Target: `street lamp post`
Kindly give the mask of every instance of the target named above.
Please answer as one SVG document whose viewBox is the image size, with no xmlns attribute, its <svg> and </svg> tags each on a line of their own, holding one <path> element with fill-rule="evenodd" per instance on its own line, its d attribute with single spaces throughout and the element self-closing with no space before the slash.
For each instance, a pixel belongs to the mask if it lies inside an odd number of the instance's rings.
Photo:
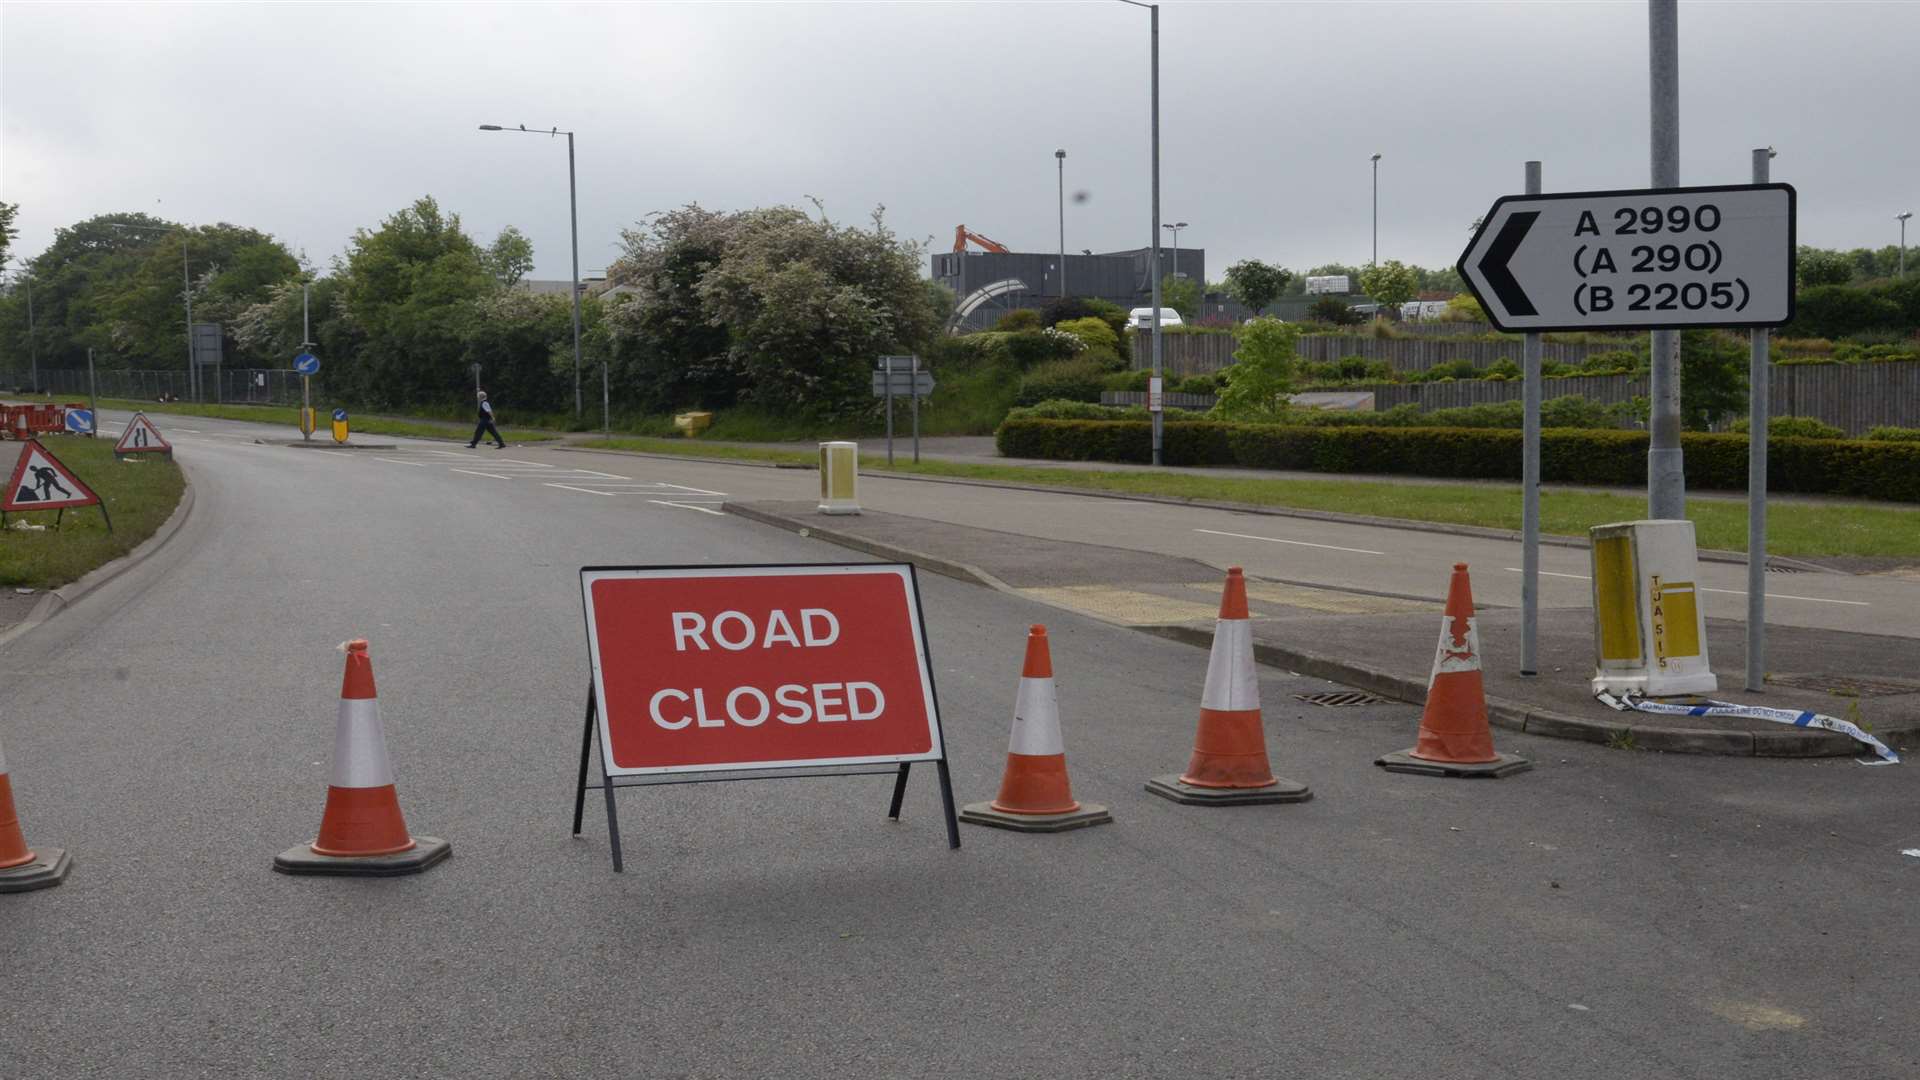
<svg viewBox="0 0 1920 1080">
<path fill-rule="evenodd" d="M 1378 258 L 1378 164 L 1381 159 L 1382 155 L 1375 152 L 1371 157 L 1372 167 L 1372 257 L 1369 265 L 1377 265 Z"/>
<path fill-rule="evenodd" d="M 1151 249 L 1149 271 L 1151 282 L 1151 334 L 1152 378 L 1157 386 L 1163 374 L 1160 259 L 1160 137 L 1158 58 L 1158 4 L 1134 0 L 1120 0 L 1128 5 L 1147 8 L 1150 14 L 1151 201 L 1152 205 Z M 1163 464 L 1163 413 L 1156 410 L 1151 412 L 1151 462 L 1157 466 Z"/>
<path fill-rule="evenodd" d="M 1057 149 L 1054 154 L 1057 164 L 1058 183 L 1059 249 L 1058 283 L 1062 300 L 1067 296 L 1065 267 L 1064 220 L 1064 161 L 1066 154 L 1065 149 Z"/>
<path fill-rule="evenodd" d="M 571 297 L 576 419 L 582 416 L 584 409 L 581 382 L 581 325 L 578 253 L 577 202 L 575 174 L 574 133 L 554 128 L 543 130 L 526 128 L 525 124 L 512 128 L 491 124 L 481 124 L 478 129 L 484 131 L 514 131 L 533 134 L 547 134 L 551 137 L 565 134 L 567 141 L 572 258 Z M 610 398 L 607 369 L 603 362 L 602 369 L 603 397 L 603 431 L 610 427 L 608 409 Z"/>
<path fill-rule="evenodd" d="M 1178 268 L 1178 234 L 1181 229 L 1189 227 L 1188 222 L 1180 222 L 1162 225 L 1163 229 L 1169 230 L 1173 233 L 1172 252 L 1172 261 L 1171 276 L 1177 279 L 1180 275 Z"/>
<path fill-rule="evenodd" d="M 1897 215 L 1896 218 L 1900 225 L 1900 244 L 1897 276 L 1904 278 L 1905 246 L 1905 236 L 1906 222 L 1914 215 L 1910 210 Z"/>
</svg>

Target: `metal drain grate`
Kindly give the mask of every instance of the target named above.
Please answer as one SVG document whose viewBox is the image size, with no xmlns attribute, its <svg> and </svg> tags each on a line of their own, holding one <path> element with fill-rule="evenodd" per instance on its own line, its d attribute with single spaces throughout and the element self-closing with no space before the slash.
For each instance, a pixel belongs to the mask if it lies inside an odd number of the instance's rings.
<svg viewBox="0 0 1920 1080">
<path fill-rule="evenodd" d="M 1292 695 L 1297 699 L 1307 703 L 1327 707 L 1350 707 L 1385 703 L 1387 699 L 1363 691 L 1340 691 Z"/>
<path fill-rule="evenodd" d="M 1773 684 L 1828 693 L 1843 697 L 1869 697 L 1888 696 L 1920 692 L 1920 682 L 1842 675 L 1817 674 L 1802 674 L 1768 675 L 1766 681 Z"/>
<path fill-rule="evenodd" d="M 1765 572 L 1771 574 L 1799 574 L 1807 572 L 1801 568 L 1783 565 L 1768 564 L 1765 568 Z"/>
</svg>

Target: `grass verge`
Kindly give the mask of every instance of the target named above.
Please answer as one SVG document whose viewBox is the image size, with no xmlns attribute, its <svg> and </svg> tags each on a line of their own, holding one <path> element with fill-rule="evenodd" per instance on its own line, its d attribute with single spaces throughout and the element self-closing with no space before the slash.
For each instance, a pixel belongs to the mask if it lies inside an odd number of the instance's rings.
<svg viewBox="0 0 1920 1080">
<path fill-rule="evenodd" d="M 296 406 L 246 405 L 179 402 L 161 403 L 120 399 L 99 399 L 101 408 L 195 416 L 284 426 L 293 434 L 298 435 L 299 414 Z M 356 433 L 425 438 L 470 438 L 473 428 L 471 423 L 350 414 L 350 429 Z M 501 428 L 502 437 L 510 442 L 530 443 L 558 439 L 562 433 L 544 429 L 508 426 Z M 323 437 L 328 430 L 330 412 L 316 408 L 317 437 Z"/>
<path fill-rule="evenodd" d="M 56 511 L 7 514 L 7 528 L 0 531 L 0 586 L 48 589 L 63 585 L 126 553 L 153 534 L 172 513 L 185 488 L 183 473 L 173 461 L 158 455 L 143 455 L 137 460 L 117 462 L 112 454 L 113 440 L 57 436 L 45 438 L 42 444 L 105 502 L 114 524 L 110 534 L 102 514 L 95 506 L 66 510 L 57 532 L 53 527 Z M 19 443 L 8 442 L 0 454 L 10 477 Z M 20 522 L 46 527 L 40 530 L 14 528 Z"/>
<path fill-rule="evenodd" d="M 1119 469 L 1091 470 L 927 460 L 917 465 L 901 462 L 892 472 L 1198 500 L 1330 511 L 1429 522 L 1518 530 L 1522 526 L 1519 486 L 1408 484 L 1337 479 L 1311 480 L 1216 477 Z M 1920 558 L 1920 509 L 1834 503 L 1777 502 L 1768 505 L 1768 550 L 1782 556 L 1875 556 Z M 1543 533 L 1582 536 L 1595 524 L 1639 519 L 1645 515 L 1645 500 L 1638 495 L 1544 490 L 1540 501 Z M 593 441 L 582 446 L 702 457 L 804 464 L 817 461 L 816 454 L 677 440 L 636 438 Z M 1746 501 L 1695 497 L 1687 503 L 1701 548 L 1746 550 Z M 862 468 L 870 472 L 887 473 L 883 458 L 863 455 Z"/>
</svg>

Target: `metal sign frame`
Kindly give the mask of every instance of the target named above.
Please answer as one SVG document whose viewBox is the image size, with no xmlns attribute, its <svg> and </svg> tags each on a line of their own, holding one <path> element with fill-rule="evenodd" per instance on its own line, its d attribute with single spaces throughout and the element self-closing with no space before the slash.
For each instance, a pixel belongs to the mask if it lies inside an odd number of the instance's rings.
<svg viewBox="0 0 1920 1080">
<path fill-rule="evenodd" d="M 1786 183 L 1768 183 L 1564 192 L 1529 195 L 1517 194 L 1497 197 L 1454 266 L 1496 329 L 1508 333 L 1591 331 L 1639 332 L 1652 330 L 1739 329 L 1782 326 L 1792 321 L 1797 305 L 1797 190 Z M 1782 190 L 1787 195 L 1787 292 L 1785 317 L 1775 320 L 1740 318 L 1709 322 L 1638 321 L 1629 323 L 1578 322 L 1513 326 L 1502 323 L 1496 312 L 1505 309 L 1489 300 L 1469 270 L 1469 260 L 1497 220 L 1505 225 L 1500 212 L 1510 204 L 1637 198 L 1655 199 L 1726 192 L 1748 193 L 1763 190 Z"/>
<path fill-rule="evenodd" d="M 916 762 L 931 762 L 935 767 L 950 850 L 961 847 L 950 777 L 947 745 L 939 713 L 935 669 L 927 639 L 923 605 L 915 567 L 910 563 L 701 564 L 581 566 L 583 610 L 591 667 L 577 777 L 572 836 L 581 835 L 587 790 L 596 785 L 602 790 L 606 807 L 613 871 L 623 873 L 623 855 L 614 789 L 762 779 L 791 779 L 832 776 L 894 775 L 895 779 L 887 817 L 899 819 L 911 765 Z M 602 671 L 587 575 L 641 571 L 668 575 L 679 570 L 689 577 L 726 571 L 825 572 L 852 570 L 867 574 L 880 570 L 904 570 L 917 653 L 921 666 L 933 746 L 926 754 L 876 755 L 855 760 L 828 760 L 818 764 L 773 763 L 769 764 L 677 767 L 673 771 L 623 772 L 614 770 L 600 707 Z M 588 783 L 595 739 L 600 743 L 601 774 L 598 785 Z"/>
</svg>

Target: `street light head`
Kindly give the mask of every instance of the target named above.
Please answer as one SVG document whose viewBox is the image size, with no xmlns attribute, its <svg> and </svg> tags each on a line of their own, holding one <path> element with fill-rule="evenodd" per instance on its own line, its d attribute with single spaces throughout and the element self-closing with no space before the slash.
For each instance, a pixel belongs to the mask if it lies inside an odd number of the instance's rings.
<svg viewBox="0 0 1920 1080">
<path fill-rule="evenodd" d="M 1912 211 L 1907 211 L 1896 216 L 1896 220 L 1904 222 L 1914 216 Z"/>
<path fill-rule="evenodd" d="M 1374 153 L 1371 157 L 1371 161 L 1376 163 L 1382 159 L 1382 154 L 1378 153 Z"/>
<path fill-rule="evenodd" d="M 479 125 L 479 130 L 486 131 L 500 131 L 504 129 L 499 125 L 488 124 Z"/>
<path fill-rule="evenodd" d="M 1063 149 L 1057 149 L 1053 155 L 1058 159 L 1064 159 L 1066 156 L 1066 151 Z"/>
</svg>

